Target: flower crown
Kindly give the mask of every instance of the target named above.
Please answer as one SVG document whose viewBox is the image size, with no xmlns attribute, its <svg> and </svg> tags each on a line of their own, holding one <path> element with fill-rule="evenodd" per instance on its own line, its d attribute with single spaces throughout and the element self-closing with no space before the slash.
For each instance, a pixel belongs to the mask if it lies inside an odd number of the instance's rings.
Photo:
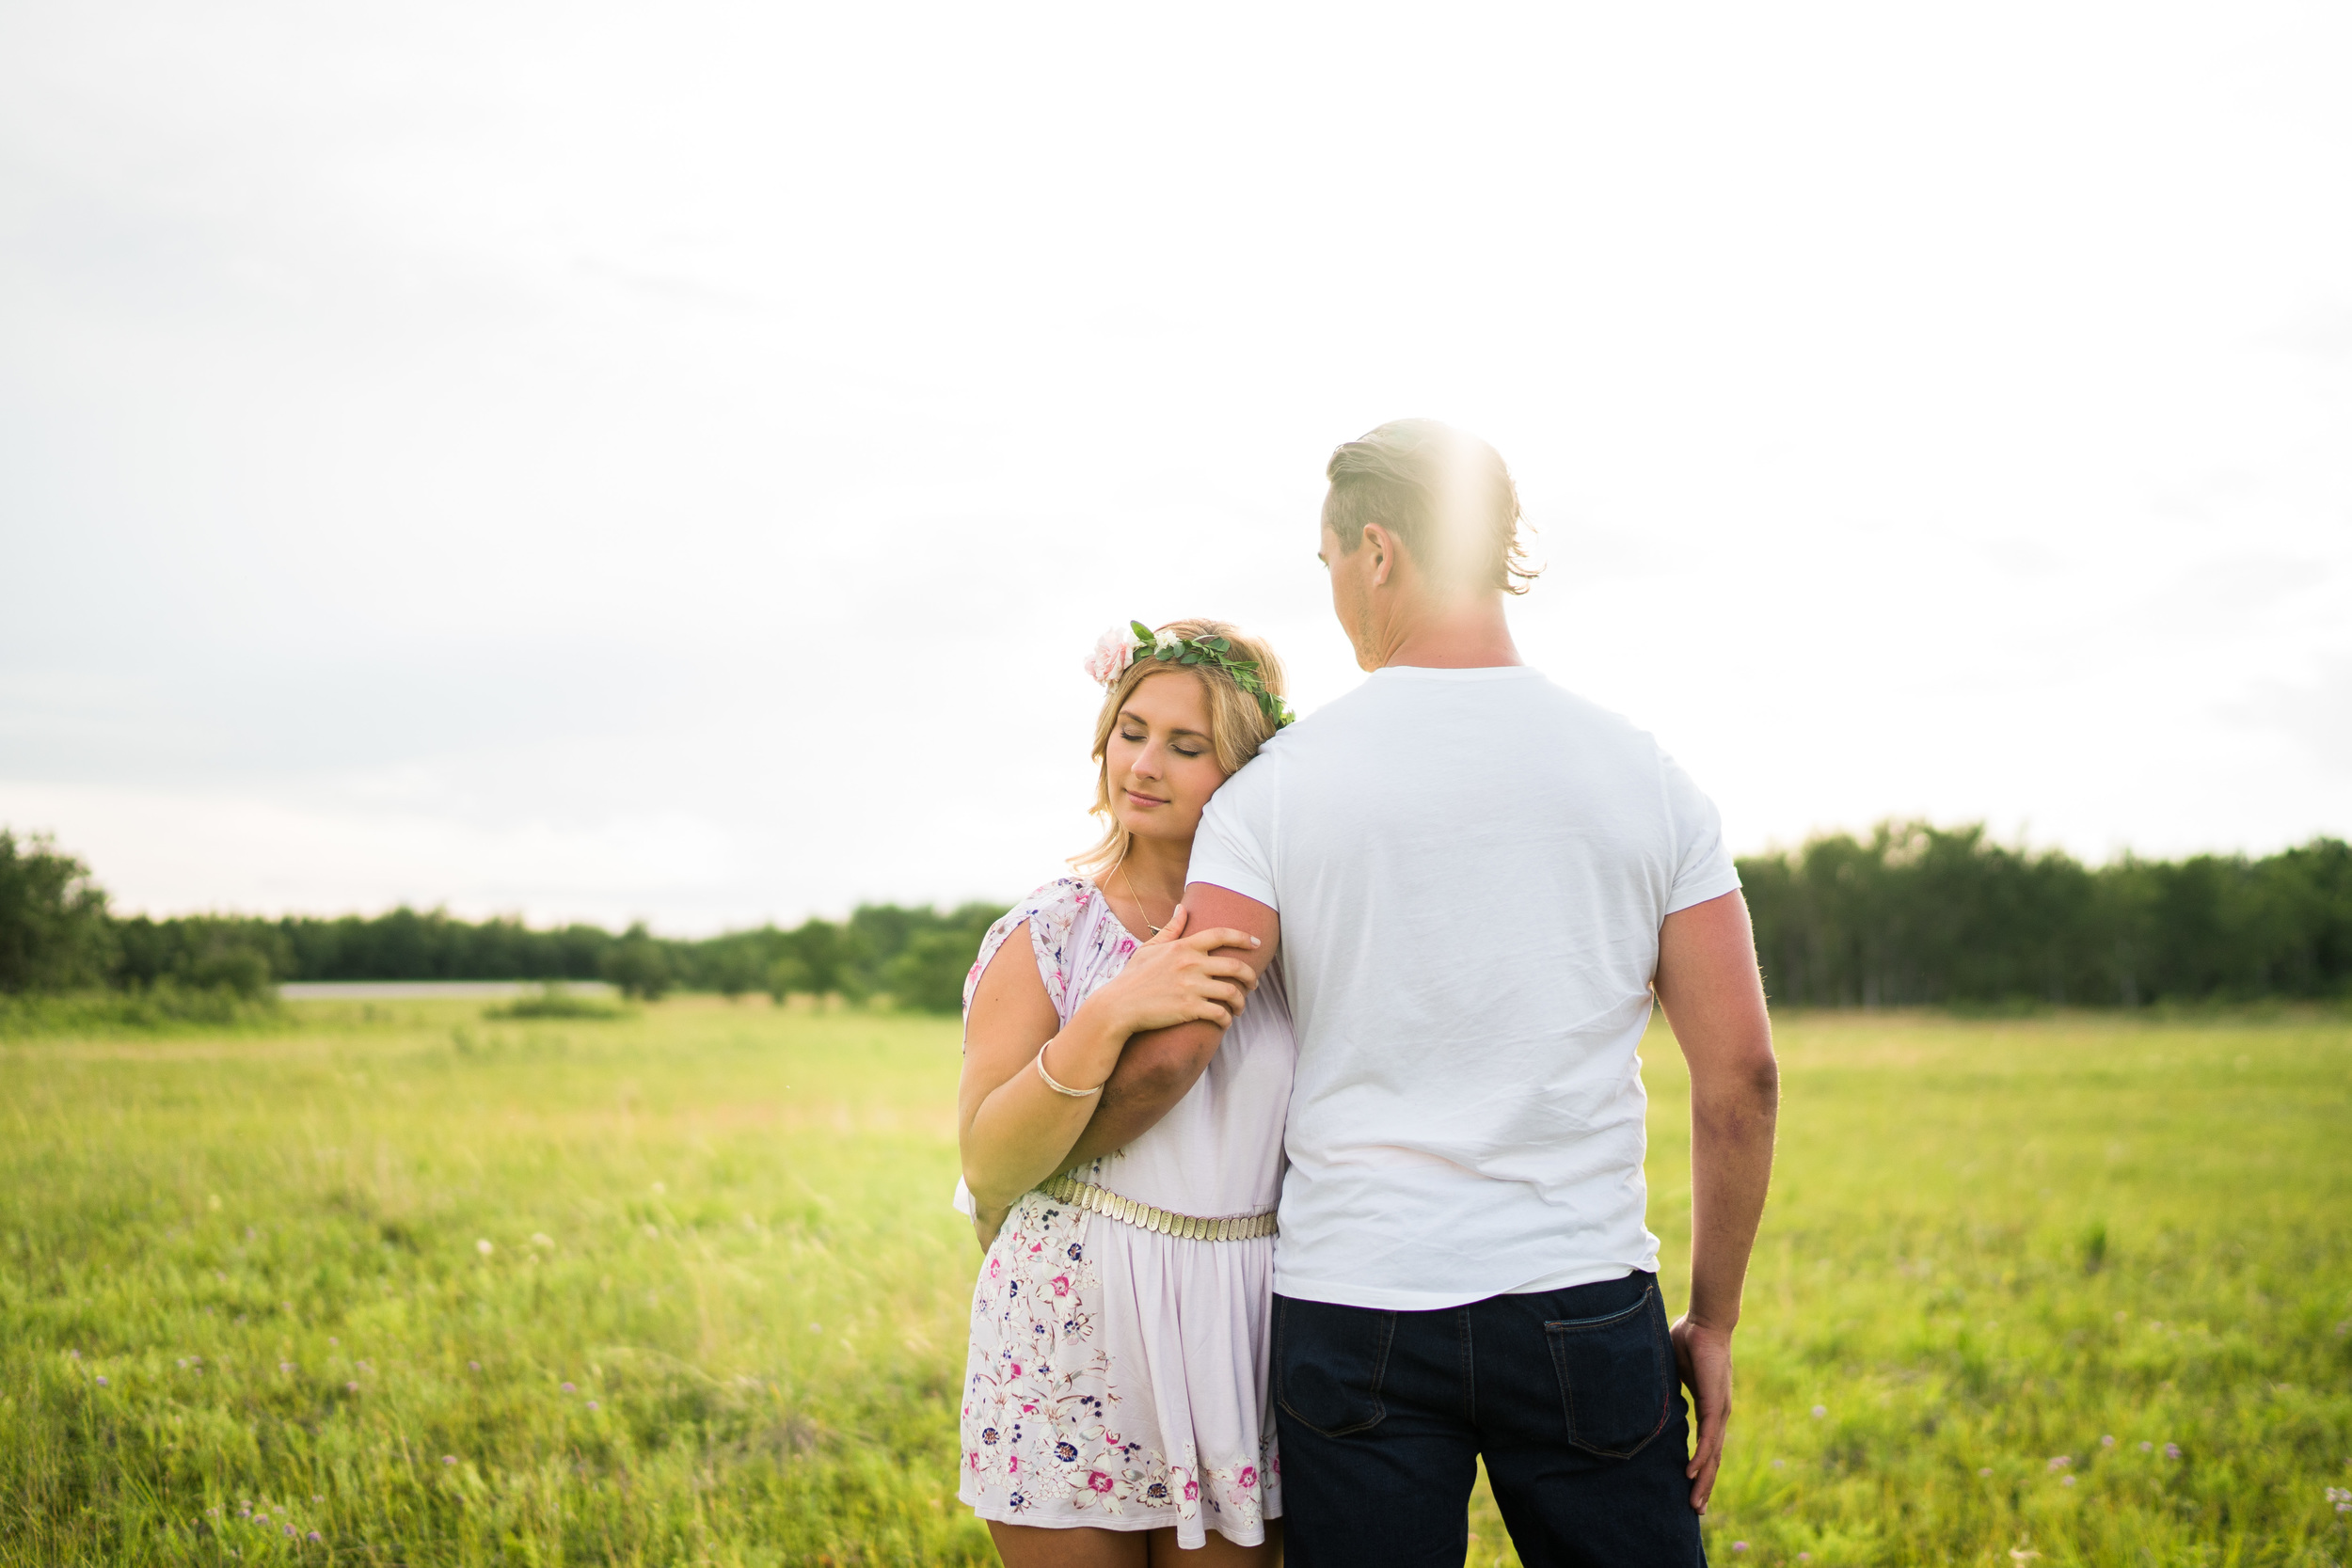
<svg viewBox="0 0 2352 1568">
<path fill-rule="evenodd" d="M 1189 640 L 1165 631 L 1155 632 L 1139 622 L 1131 622 L 1126 629 L 1115 627 L 1104 633 L 1085 663 L 1086 672 L 1107 690 L 1140 657 L 1184 666 L 1210 665 L 1223 672 L 1258 705 L 1277 731 L 1295 721 L 1295 716 L 1280 697 L 1267 689 L 1260 674 L 1257 660 L 1235 657 L 1231 641 L 1219 635 Z"/>
</svg>

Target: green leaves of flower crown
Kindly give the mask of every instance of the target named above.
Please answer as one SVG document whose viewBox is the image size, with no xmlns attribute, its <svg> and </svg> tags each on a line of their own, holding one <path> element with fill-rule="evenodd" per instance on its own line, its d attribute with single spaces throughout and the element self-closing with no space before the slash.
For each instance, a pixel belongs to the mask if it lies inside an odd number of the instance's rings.
<svg viewBox="0 0 2352 1568">
<path fill-rule="evenodd" d="M 1136 640 L 1136 658 L 1148 657 L 1186 666 L 1211 665 L 1224 672 L 1246 693 L 1255 701 L 1277 731 L 1295 719 L 1280 697 L 1265 689 L 1256 660 L 1234 657 L 1232 641 L 1223 636 L 1185 639 L 1155 632 L 1137 620 L 1129 623 Z"/>
</svg>

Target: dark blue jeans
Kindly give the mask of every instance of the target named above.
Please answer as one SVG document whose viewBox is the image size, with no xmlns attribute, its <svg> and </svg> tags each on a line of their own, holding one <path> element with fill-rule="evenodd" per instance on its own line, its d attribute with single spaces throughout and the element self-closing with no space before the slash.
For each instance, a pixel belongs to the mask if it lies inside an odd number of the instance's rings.
<svg viewBox="0 0 2352 1568">
<path fill-rule="evenodd" d="M 1390 1311 L 1275 1297 L 1274 1380 L 1280 1446 L 1286 1560 L 1295 1568 L 1459 1568 L 1467 1550 L 1467 1504 L 1480 1454 L 1512 1540 L 1527 1568 L 1694 1568 L 1705 1563 L 1698 1516 L 1689 1505 L 1687 1415 L 1655 1275 L 1641 1274 L 1550 1292 L 1505 1295 L 1438 1311 Z"/>
</svg>

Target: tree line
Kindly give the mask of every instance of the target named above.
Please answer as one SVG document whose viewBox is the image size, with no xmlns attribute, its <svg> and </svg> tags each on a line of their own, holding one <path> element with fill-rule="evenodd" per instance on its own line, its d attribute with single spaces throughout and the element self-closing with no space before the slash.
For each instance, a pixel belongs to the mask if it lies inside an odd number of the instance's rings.
<svg viewBox="0 0 2352 1568">
<path fill-rule="evenodd" d="M 1979 824 L 1950 828 L 1890 820 L 1865 836 L 1818 835 L 1797 849 L 1739 860 L 1768 990 L 1775 1004 L 1816 1006 L 2037 1005 L 2136 1006 L 2158 1003 L 2352 997 L 2352 846 L 2326 836 L 2267 857 L 2204 855 L 2170 862 L 2130 858 L 2089 867 L 2061 852 L 2001 845 Z M 582 925 L 535 929 L 511 918 L 470 922 L 405 908 L 371 917 L 115 916 L 86 865 L 40 837 L 20 838 L 0 828 L 0 994 L 95 989 L 261 996 L 278 982 L 302 980 L 606 980 L 637 998 L 680 990 L 844 999 L 952 1013 L 981 936 L 1004 906 L 977 902 L 950 911 L 866 904 L 840 922 L 817 919 L 689 941 Z"/>
<path fill-rule="evenodd" d="M 1739 860 L 1769 993 L 1776 1004 L 1830 1007 L 2028 1004 L 2133 1006 L 2162 1003 L 2352 997 L 2352 845 L 2326 836 L 2269 856 L 2200 855 L 2177 861 L 2122 860 L 2090 867 L 2057 850 L 2038 851 L 1996 843 L 1980 824 L 1944 829 L 1922 822 L 1887 822 L 1862 839 L 1843 832 L 1815 837 L 1796 850 Z"/>
<path fill-rule="evenodd" d="M 606 980 L 636 998 L 655 998 L 675 990 L 839 998 L 855 1004 L 884 996 L 898 1006 L 948 1013 L 960 1009 L 962 983 L 981 937 L 1005 906 L 975 903 L 950 911 L 884 905 L 859 906 L 844 922 L 812 919 L 787 929 L 771 926 L 699 940 L 663 939 L 638 924 L 620 933 L 585 924 L 536 929 L 514 919 L 460 920 L 441 911 L 400 908 L 377 916 L 114 916 L 87 865 L 44 838 L 17 836 L 0 828 L 0 994 L 87 990 L 224 991 L 253 998 L 279 982 L 320 980 Z"/>
</svg>

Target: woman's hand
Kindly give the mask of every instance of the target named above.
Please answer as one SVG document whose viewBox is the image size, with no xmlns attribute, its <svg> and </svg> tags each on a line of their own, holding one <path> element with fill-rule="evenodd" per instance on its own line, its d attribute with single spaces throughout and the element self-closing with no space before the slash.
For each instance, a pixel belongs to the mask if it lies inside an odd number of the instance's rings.
<svg viewBox="0 0 2352 1568">
<path fill-rule="evenodd" d="M 1107 1033 L 1121 1037 L 1194 1022 L 1211 1022 L 1221 1030 L 1242 1012 L 1258 981 L 1256 969 L 1244 958 L 1219 952 L 1225 948 L 1255 948 L 1259 939 L 1240 930 L 1218 927 L 1187 936 L 1188 913 L 1179 903 L 1163 931 L 1136 949 L 1120 974 L 1090 996 L 1080 1012 L 1100 1009 Z"/>
</svg>

